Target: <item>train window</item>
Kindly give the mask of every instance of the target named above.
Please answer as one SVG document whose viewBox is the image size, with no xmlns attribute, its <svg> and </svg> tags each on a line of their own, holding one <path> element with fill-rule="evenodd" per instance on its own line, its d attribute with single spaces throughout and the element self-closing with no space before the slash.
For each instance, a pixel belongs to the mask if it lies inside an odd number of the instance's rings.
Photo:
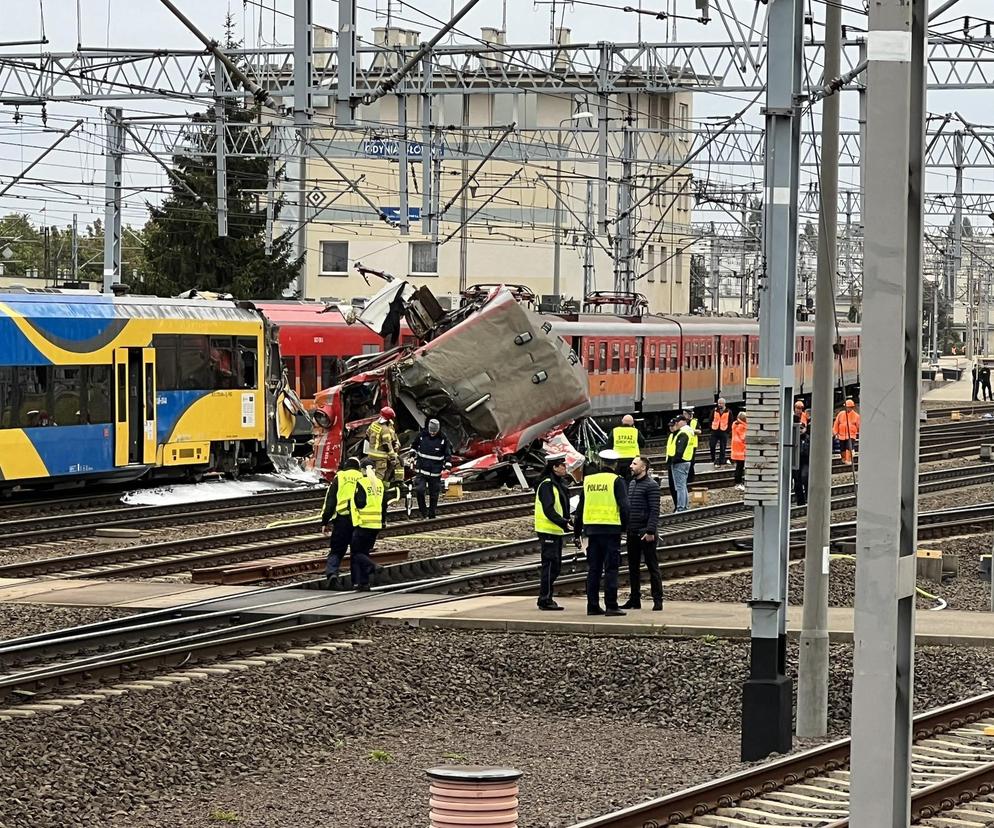
<svg viewBox="0 0 994 828">
<path fill-rule="evenodd" d="M 657 370 L 656 359 L 656 344 L 650 344 L 649 351 L 649 357 L 647 366 L 647 370 L 651 372 Z"/>
<path fill-rule="evenodd" d="M 317 388 L 317 356 L 300 356 L 300 396 L 304 399 L 311 399 L 316 396 Z"/>
<path fill-rule="evenodd" d="M 85 406 L 85 410 L 81 414 L 81 421 L 91 424 L 110 423 L 112 419 L 111 415 L 112 409 L 111 368 L 108 364 L 97 366 L 87 366 L 82 369 Z"/>
<path fill-rule="evenodd" d="M 156 356 L 156 379 L 157 387 L 161 390 L 175 390 L 179 388 L 177 377 L 177 370 L 179 342 L 179 337 L 175 335 L 157 335 L 152 336 L 152 346 L 155 350 Z"/>
<path fill-rule="evenodd" d="M 212 371 L 210 363 L 210 351 L 208 337 L 199 335 L 184 335 L 178 337 L 179 343 L 177 370 L 177 388 L 187 390 L 212 390 L 214 386 Z"/>
<path fill-rule="evenodd" d="M 616 343 L 612 343 L 612 350 L 611 373 L 619 373 L 621 369 L 620 366 L 620 343 L 614 342 Z"/>
<path fill-rule="evenodd" d="M 16 396 L 17 387 L 14 378 L 14 368 L 0 365 L 0 428 L 10 428 L 15 426 Z"/>
<path fill-rule="evenodd" d="M 321 390 L 332 387 L 335 383 L 337 377 L 341 372 L 340 362 L 338 357 L 328 356 L 321 356 Z"/>
<path fill-rule="evenodd" d="M 595 346 L 591 342 L 587 347 L 587 353 L 586 368 L 589 373 L 593 373 L 595 370 L 596 361 L 595 356 Z"/>
<path fill-rule="evenodd" d="M 233 341 L 232 337 L 210 337 L 210 367 L 212 382 L 211 389 L 229 389 L 237 387 L 237 369 Z"/>
<path fill-rule="evenodd" d="M 49 412 L 54 424 L 65 425 L 73 425 L 82 423 L 81 414 L 80 390 L 81 382 L 81 368 L 72 366 L 52 366 L 52 408 Z"/>
<path fill-rule="evenodd" d="M 677 344 L 671 344 L 670 349 L 670 363 L 669 370 L 672 372 L 677 372 L 679 363 L 678 348 Z"/>
<path fill-rule="evenodd" d="M 607 373 L 607 342 L 600 342 L 598 345 L 598 371 L 601 373 Z"/>
<path fill-rule="evenodd" d="M 51 373 L 49 366 L 16 367 L 15 376 L 19 392 L 19 405 L 17 413 L 17 425 L 21 427 L 37 427 L 50 424 L 54 420 L 52 416 Z"/>
<path fill-rule="evenodd" d="M 296 381 L 296 358 L 292 356 L 286 356 L 282 358 L 282 363 L 287 376 L 287 381 L 289 386 L 296 391 L 297 390 Z"/>
<path fill-rule="evenodd" d="M 120 363 L 117 367 L 117 423 L 123 423 L 127 422 L 127 366 Z"/>
<path fill-rule="evenodd" d="M 254 389 L 258 387 L 258 340 L 250 337 L 239 337 L 237 341 L 239 376 L 241 381 L 239 387 L 247 389 Z"/>
<path fill-rule="evenodd" d="M 630 373 L 632 369 L 631 358 L 631 343 L 626 343 L 624 347 L 624 369 L 626 373 Z"/>
</svg>

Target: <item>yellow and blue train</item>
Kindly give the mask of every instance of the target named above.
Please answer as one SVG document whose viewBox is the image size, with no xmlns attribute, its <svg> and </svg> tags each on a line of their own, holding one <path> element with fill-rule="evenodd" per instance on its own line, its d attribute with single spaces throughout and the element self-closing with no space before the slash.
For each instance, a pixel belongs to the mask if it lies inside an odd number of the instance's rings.
<svg viewBox="0 0 994 828">
<path fill-rule="evenodd" d="M 89 480 L 129 480 L 151 474 L 180 475 L 195 479 L 210 471 L 235 473 L 267 466 L 273 453 L 281 451 L 280 438 L 288 435 L 281 397 L 283 387 L 276 329 L 249 303 L 109 295 L 79 291 L 15 290 L 0 294 L 0 494 L 17 486 L 37 486 Z"/>
</svg>

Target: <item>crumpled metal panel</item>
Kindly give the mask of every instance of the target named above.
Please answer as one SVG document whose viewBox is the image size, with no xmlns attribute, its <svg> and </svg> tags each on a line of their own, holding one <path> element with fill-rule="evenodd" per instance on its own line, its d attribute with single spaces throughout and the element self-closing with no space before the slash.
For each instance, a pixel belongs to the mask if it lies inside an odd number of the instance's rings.
<svg viewBox="0 0 994 828">
<path fill-rule="evenodd" d="M 412 400 L 423 415 L 440 419 L 458 451 L 464 451 L 471 442 L 494 441 L 505 451 L 515 451 L 555 426 L 590 412 L 586 373 L 565 342 L 524 305 L 519 304 L 507 290 L 501 290 L 476 313 L 390 368 L 398 398 Z"/>
</svg>

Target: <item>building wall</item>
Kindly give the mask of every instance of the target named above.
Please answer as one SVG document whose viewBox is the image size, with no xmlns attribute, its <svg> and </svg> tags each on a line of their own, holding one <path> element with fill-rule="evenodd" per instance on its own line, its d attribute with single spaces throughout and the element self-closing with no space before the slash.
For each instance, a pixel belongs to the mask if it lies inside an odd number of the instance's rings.
<svg viewBox="0 0 994 828">
<path fill-rule="evenodd" d="M 484 151 L 500 137 L 502 126 L 515 122 L 518 128 L 476 175 L 467 197 L 467 213 L 471 215 L 466 263 L 466 284 L 501 282 L 524 284 L 540 295 L 553 293 L 557 144 L 568 149 L 561 165 L 559 191 L 563 200 L 560 295 L 577 299 L 582 297 L 587 180 L 594 179 L 595 225 L 598 166 L 590 151 L 595 145 L 596 119 L 568 120 L 572 113 L 597 110 L 583 96 L 519 94 L 469 95 L 468 124 L 477 130 L 467 166 L 472 173 Z M 414 271 L 414 255 L 430 256 L 431 235 L 423 235 L 420 220 L 412 221 L 409 236 L 380 220 L 371 206 L 320 157 L 309 160 L 306 189 L 318 192 L 324 201 L 307 209 L 305 296 L 349 300 L 370 295 L 379 285 L 368 286 L 354 268 L 357 263 L 427 284 L 438 295 L 459 293 L 461 201 L 453 203 L 440 221 L 437 269 L 432 273 Z M 692 197 L 686 174 L 680 173 L 635 211 L 635 249 L 642 252 L 634 262 L 635 289 L 648 297 L 652 312 L 688 312 Z M 623 123 L 637 131 L 636 200 L 673 170 L 673 159 L 682 160 L 690 148 L 690 137 L 678 132 L 691 124 L 691 95 L 631 95 L 631 119 L 626 121 L 630 96 L 613 96 L 609 111 L 613 153 L 620 147 Z M 358 134 L 329 129 L 316 137 L 343 175 L 352 180 L 377 207 L 399 209 L 400 174 L 396 160 L 370 157 L 358 147 Z M 449 134 L 441 162 L 440 205 L 455 197 L 463 181 L 458 134 Z M 611 243 L 602 229 L 594 240 L 594 290 L 613 290 L 615 281 Z M 366 127 L 380 126 L 390 135 L 398 120 L 398 99 L 389 96 L 360 111 Z M 463 123 L 463 96 L 441 95 L 436 97 L 433 122 L 441 127 Z M 421 209 L 422 163 L 409 164 L 409 206 Z M 614 156 L 609 162 L 609 220 L 617 214 L 616 180 L 622 175 L 620 161 Z M 421 141 L 419 102 L 411 99 L 407 111 L 410 141 Z M 329 123 L 330 110 L 318 110 L 317 121 Z"/>
</svg>

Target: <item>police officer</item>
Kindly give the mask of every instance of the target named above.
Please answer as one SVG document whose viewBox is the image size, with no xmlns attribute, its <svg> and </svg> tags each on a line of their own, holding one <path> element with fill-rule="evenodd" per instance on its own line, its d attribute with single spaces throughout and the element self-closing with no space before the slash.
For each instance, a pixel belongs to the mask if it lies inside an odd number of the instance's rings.
<svg viewBox="0 0 994 828">
<path fill-rule="evenodd" d="M 693 442 L 693 449 L 695 456 L 699 443 L 699 439 L 701 432 L 698 419 L 695 415 L 694 407 L 685 405 L 682 410 L 688 425 L 694 433 Z M 692 458 L 688 478 L 688 484 L 692 483 L 695 479 L 696 467 L 694 458 Z"/>
<path fill-rule="evenodd" d="M 352 587 L 359 591 L 368 591 L 370 587 L 370 575 L 378 568 L 371 559 L 370 555 L 379 532 L 383 528 L 387 506 L 384 483 L 375 473 L 376 462 L 374 458 L 365 457 L 361 462 L 362 475 L 357 481 L 351 504 L 352 523 L 354 527 L 350 543 L 351 560 L 355 577 Z"/>
<path fill-rule="evenodd" d="M 626 614 L 619 606 L 617 600 L 621 534 L 627 525 L 629 510 L 625 483 L 614 471 L 619 458 L 614 450 L 607 449 L 600 452 L 601 471 L 585 476 L 574 520 L 574 531 L 577 541 L 582 532 L 588 539 L 586 555 L 588 568 L 586 583 L 587 615 L 622 616 Z M 604 584 L 604 609 L 599 606 L 599 593 L 602 577 Z"/>
<path fill-rule="evenodd" d="M 632 415 L 625 415 L 622 419 L 622 424 L 612 429 L 612 448 L 623 462 L 619 463 L 619 472 L 626 480 L 630 470 L 630 463 L 633 458 L 639 455 L 645 444 L 644 438 L 634 424 L 634 419 Z"/>
<path fill-rule="evenodd" d="M 564 534 L 571 529 L 569 491 L 566 482 L 568 472 L 565 454 L 548 455 L 545 470 L 536 487 L 534 515 L 534 527 L 541 544 L 541 574 L 538 606 L 539 610 L 554 611 L 564 609 L 553 600 L 553 585 L 560 572 Z"/>
<path fill-rule="evenodd" d="M 351 511 L 351 503 L 358 480 L 362 477 L 359 462 L 356 458 L 347 458 L 342 464 L 326 493 L 321 519 L 322 531 L 326 534 L 330 533 L 329 552 L 326 567 L 326 573 L 329 583 L 337 577 L 342 560 L 348 548 L 353 531 Z"/>
<path fill-rule="evenodd" d="M 451 447 L 445 435 L 441 433 L 439 420 L 431 419 L 413 442 L 411 447 L 415 454 L 415 475 L 414 486 L 421 518 L 435 518 L 441 485 L 441 474 L 443 469 L 451 468 Z M 428 493 L 428 504 L 426 505 L 425 489 Z"/>
</svg>

